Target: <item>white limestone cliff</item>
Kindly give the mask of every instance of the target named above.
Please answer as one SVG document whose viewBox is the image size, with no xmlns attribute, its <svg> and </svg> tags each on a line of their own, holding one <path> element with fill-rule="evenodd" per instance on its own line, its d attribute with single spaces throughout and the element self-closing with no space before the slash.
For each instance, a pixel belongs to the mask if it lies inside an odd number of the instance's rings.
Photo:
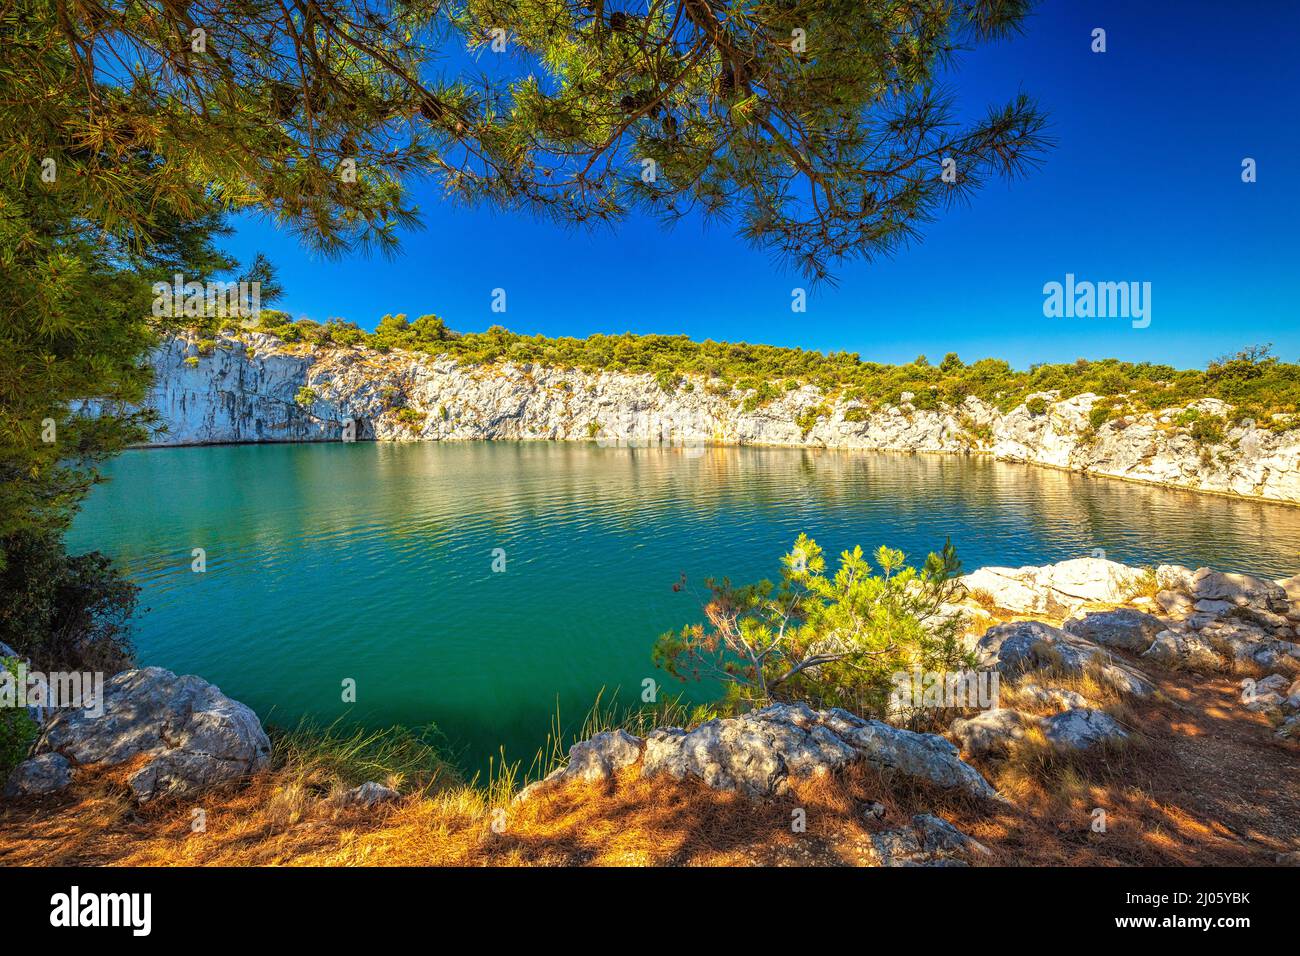
<svg viewBox="0 0 1300 956">
<path fill-rule="evenodd" d="M 1182 488 L 1300 504 L 1300 429 L 1278 432 L 1248 422 L 1227 427 L 1222 443 L 1204 447 L 1174 421 L 1180 409 L 1124 416 L 1092 430 L 1088 419 L 1097 396 L 1086 394 L 1059 401 L 1054 392 L 1042 395 L 1046 410 L 1033 413 L 1024 404 L 1006 413 L 972 396 L 958 408 L 918 409 L 908 402 L 867 412 L 853 401 L 825 395 L 812 384 L 790 391 L 761 407 L 746 410 L 742 391 L 720 393 L 700 377 L 686 377 L 675 390 L 664 390 L 650 374 L 581 371 L 532 365 L 463 366 L 451 358 L 365 348 L 288 345 L 267 334 L 220 335 L 206 355 L 194 334 L 168 338 L 154 356 L 156 382 L 148 401 L 167 427 L 152 444 L 177 445 L 234 442 L 340 440 L 349 424 L 359 440 L 595 440 L 602 443 L 747 444 L 920 452 L 985 453 L 1001 459 Z M 1221 414 L 1228 406 L 1210 399 L 1197 403 L 1205 413 Z"/>
</svg>

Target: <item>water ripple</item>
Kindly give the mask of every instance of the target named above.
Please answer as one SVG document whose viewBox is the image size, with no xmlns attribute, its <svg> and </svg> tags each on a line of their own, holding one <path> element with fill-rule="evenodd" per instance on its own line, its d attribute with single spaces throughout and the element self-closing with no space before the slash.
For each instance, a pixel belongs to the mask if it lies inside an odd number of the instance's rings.
<svg viewBox="0 0 1300 956">
<path fill-rule="evenodd" d="M 603 687 L 636 693 L 653 672 L 648 651 L 658 633 L 699 619 L 693 591 L 708 575 L 748 581 L 775 574 L 779 556 L 803 530 L 833 554 L 859 543 L 869 551 L 885 543 L 919 559 L 950 536 L 966 566 L 1037 564 L 1095 553 L 1134 564 L 1173 562 L 1281 577 L 1300 569 L 1300 509 L 1193 494 L 978 459 L 804 450 L 717 448 L 692 458 L 677 451 L 536 443 L 249 446 L 135 451 L 116 460 L 73 528 L 73 546 L 102 549 L 121 561 L 143 589 L 136 639 L 144 661 L 200 674 L 276 720 L 347 715 L 372 723 L 439 723 L 475 768 L 502 743 L 513 756 L 532 757 L 556 710 L 579 719 Z M 191 572 L 191 550 L 206 549 L 207 573 Z M 343 680 L 357 682 L 356 705 L 342 702 Z M 505 551 L 506 572 L 493 572 L 494 548 Z M 693 587 L 671 590 L 684 572 Z"/>
</svg>

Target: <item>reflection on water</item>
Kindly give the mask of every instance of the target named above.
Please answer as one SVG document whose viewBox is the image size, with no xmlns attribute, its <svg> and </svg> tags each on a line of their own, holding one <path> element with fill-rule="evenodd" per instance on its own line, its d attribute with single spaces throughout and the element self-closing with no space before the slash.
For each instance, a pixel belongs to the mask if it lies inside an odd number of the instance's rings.
<svg viewBox="0 0 1300 956">
<path fill-rule="evenodd" d="M 978 459 L 812 450 L 711 448 L 702 452 L 541 443 L 358 444 L 235 446 L 131 452 L 116 461 L 74 528 L 74 546 L 101 548 L 121 560 L 144 588 L 137 640 L 144 661 L 206 676 L 265 716 L 286 723 L 305 713 L 328 719 L 345 713 L 373 723 L 438 723 L 475 767 L 502 743 L 512 756 L 532 756 L 558 704 L 564 717 L 579 717 L 602 687 L 639 693 L 655 635 L 696 618 L 698 583 L 707 575 L 746 580 L 775 574 L 778 557 L 803 530 L 833 553 L 856 544 L 898 546 L 917 559 L 951 536 L 966 567 L 1047 563 L 1104 550 L 1109 558 L 1135 564 L 1171 562 L 1280 577 L 1300 571 L 1300 510 Z M 359 685 L 354 709 L 340 701 L 340 683 L 351 676 Z M 190 572 L 191 548 L 207 550 L 207 574 Z M 491 572 L 494 548 L 505 549 L 506 573 Z M 670 587 L 684 570 L 693 586 L 675 594 Z"/>
</svg>

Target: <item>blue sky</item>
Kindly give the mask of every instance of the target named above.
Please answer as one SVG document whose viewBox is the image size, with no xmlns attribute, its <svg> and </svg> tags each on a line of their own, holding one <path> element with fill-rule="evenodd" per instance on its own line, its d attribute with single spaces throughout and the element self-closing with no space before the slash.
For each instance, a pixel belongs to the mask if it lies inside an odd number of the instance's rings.
<svg viewBox="0 0 1300 956">
<path fill-rule="evenodd" d="M 1015 365 L 1110 356 L 1193 367 L 1247 344 L 1270 342 L 1285 360 L 1300 360 L 1300 325 L 1292 279 L 1298 272 L 1300 196 L 1290 167 L 1300 150 L 1300 61 L 1294 54 L 1300 6 L 1283 0 L 1253 0 L 1231 6 L 1195 0 L 1173 4 L 1047 0 L 1039 6 L 1024 35 L 965 54 L 950 82 L 965 110 L 978 113 L 1024 89 L 1048 112 L 1056 144 L 1041 169 L 1011 184 L 991 182 L 970 203 L 929 226 L 922 241 L 888 260 L 839 266 L 837 286 L 816 289 L 803 315 L 790 312 L 791 289 L 805 282 L 736 238 L 728 225 L 686 221 L 670 229 L 644 217 L 593 234 L 517 215 L 455 207 L 425 184 L 414 191 L 426 226 L 404 236 L 400 257 L 320 261 L 260 220 L 243 219 L 229 248 L 243 258 L 260 249 L 273 258 L 287 291 L 279 306 L 299 318 L 343 317 L 370 329 L 385 312 L 438 313 L 454 328 L 474 332 L 497 322 L 519 332 L 580 336 L 629 331 L 851 351 L 877 361 L 909 361 L 919 354 L 1005 357 Z M 1151 282 L 1151 325 L 1135 330 L 1126 319 L 1043 318 L 1043 285 L 1069 272 L 1084 280 Z M 1092 28 L 1107 29 L 1107 53 L 1090 52 Z M 1240 181 L 1244 157 L 1258 161 L 1258 182 Z M 491 312 L 491 291 L 506 288 L 508 312 Z"/>
</svg>

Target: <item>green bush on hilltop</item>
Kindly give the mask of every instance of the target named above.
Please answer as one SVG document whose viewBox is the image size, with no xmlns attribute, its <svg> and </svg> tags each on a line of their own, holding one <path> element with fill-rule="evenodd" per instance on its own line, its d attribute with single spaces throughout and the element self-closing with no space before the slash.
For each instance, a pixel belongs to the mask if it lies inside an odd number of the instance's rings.
<svg viewBox="0 0 1300 956">
<path fill-rule="evenodd" d="M 750 412 L 771 402 L 804 381 L 827 393 L 843 390 L 845 396 L 869 406 L 884 401 L 896 402 L 907 391 L 918 410 L 958 405 L 971 395 L 1007 411 L 1023 403 L 1035 416 L 1047 411 L 1047 402 L 1030 394 L 1056 390 L 1062 399 L 1089 392 L 1108 397 L 1122 396 L 1128 409 L 1136 411 L 1176 407 L 1208 396 L 1234 405 L 1233 422 L 1251 418 L 1268 425 L 1272 416 L 1300 414 L 1300 364 L 1282 362 L 1265 346 L 1253 346 L 1212 361 L 1205 370 L 1179 370 L 1169 365 L 1111 359 L 1031 366 L 1028 370 L 1015 370 L 1003 359 L 986 358 L 967 364 L 951 352 L 936 366 L 922 356 L 908 365 L 890 365 L 863 360 L 857 353 L 816 351 L 775 346 L 693 340 L 683 335 L 594 335 L 584 339 L 518 334 L 496 325 L 481 333 L 456 333 L 434 314 L 409 322 L 405 315 L 385 315 L 371 334 L 352 324 L 333 319 L 324 326 L 307 320 L 289 322 L 284 314 L 264 309 L 261 329 L 291 342 L 307 342 L 326 346 L 358 342 L 383 350 L 398 348 L 448 356 L 464 364 L 516 363 L 578 369 L 652 374 L 666 391 L 687 386 L 682 376 L 703 376 L 709 394 L 728 395 L 732 386 L 744 393 L 741 406 Z"/>
</svg>

